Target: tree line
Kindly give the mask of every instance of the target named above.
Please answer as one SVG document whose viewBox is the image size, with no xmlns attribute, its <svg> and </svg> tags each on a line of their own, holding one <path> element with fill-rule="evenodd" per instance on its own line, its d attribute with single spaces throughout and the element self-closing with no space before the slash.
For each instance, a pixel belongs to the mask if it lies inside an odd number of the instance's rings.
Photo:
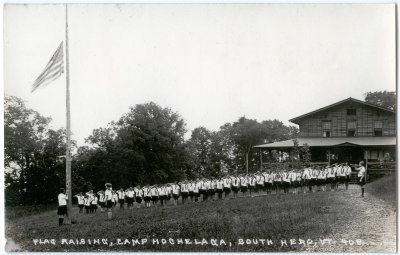
<svg viewBox="0 0 400 255">
<path fill-rule="evenodd" d="M 192 129 L 190 139 L 183 138 L 187 131 L 184 119 L 176 112 L 169 108 L 162 107 L 153 102 L 143 104 L 138 104 L 132 107 L 116 121 L 110 122 L 107 126 L 94 129 L 89 137 L 85 139 L 86 145 L 78 147 L 73 141 L 74 151 L 72 162 L 72 192 L 103 189 L 106 182 L 112 182 L 115 188 L 149 184 L 164 183 L 204 177 L 218 177 L 227 174 L 253 172 L 260 168 L 259 151 L 254 149 L 254 145 L 296 138 L 298 134 L 298 127 L 285 125 L 279 120 L 269 120 L 259 121 L 242 117 L 231 123 L 225 123 L 216 132 L 203 127 Z M 36 111 L 28 108 L 22 99 L 12 96 L 5 96 L 4 103 L 5 201 L 7 205 L 15 205 L 42 204 L 54 202 L 59 189 L 65 185 L 65 129 L 50 129 L 51 119 L 41 115 Z M 381 102 L 374 95 L 368 94 L 371 99 Z"/>
</svg>

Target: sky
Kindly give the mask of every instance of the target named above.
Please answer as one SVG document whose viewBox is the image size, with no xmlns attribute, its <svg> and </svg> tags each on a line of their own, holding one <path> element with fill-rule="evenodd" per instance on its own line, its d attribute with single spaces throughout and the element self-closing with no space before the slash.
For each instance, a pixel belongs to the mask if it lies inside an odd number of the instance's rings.
<svg viewBox="0 0 400 255">
<path fill-rule="evenodd" d="M 233 122 L 242 116 L 260 121 L 270 119 L 278 119 L 289 125 L 289 119 L 350 97 L 362 100 L 367 91 L 396 90 L 395 61 L 395 4 L 233 4 L 172 4 L 90 5 L 81 4 L 68 6 L 72 138 L 81 146 L 94 128 L 105 127 L 109 122 L 117 120 L 133 106 L 151 101 L 180 113 L 187 124 L 187 139 L 192 129 L 202 126 L 214 131 L 227 122 Z M 65 127 L 65 74 L 47 86 L 30 93 L 31 85 L 44 68 L 61 41 L 65 40 L 65 5 L 6 5 L 4 12 L 4 94 L 21 97 L 29 107 L 52 119 L 51 126 L 55 128 Z"/>
</svg>

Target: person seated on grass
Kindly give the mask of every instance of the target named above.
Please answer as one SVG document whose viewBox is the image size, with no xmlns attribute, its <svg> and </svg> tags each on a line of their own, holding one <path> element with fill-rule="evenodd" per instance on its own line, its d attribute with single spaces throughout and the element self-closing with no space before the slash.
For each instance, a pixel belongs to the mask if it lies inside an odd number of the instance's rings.
<svg viewBox="0 0 400 255">
<path fill-rule="evenodd" d="M 59 219 L 58 218 L 59 226 L 62 226 L 64 221 L 64 216 L 67 216 L 67 203 L 68 197 L 65 193 L 65 189 L 63 188 L 61 188 L 58 197 L 58 208 L 57 212 Z"/>
</svg>

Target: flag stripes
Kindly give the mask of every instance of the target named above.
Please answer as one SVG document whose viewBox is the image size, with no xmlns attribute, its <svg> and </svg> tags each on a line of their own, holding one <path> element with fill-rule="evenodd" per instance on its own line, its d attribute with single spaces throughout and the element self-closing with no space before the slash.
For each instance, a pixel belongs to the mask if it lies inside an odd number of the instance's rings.
<svg viewBox="0 0 400 255">
<path fill-rule="evenodd" d="M 64 72 L 63 47 L 63 42 L 61 42 L 59 46 L 46 66 L 44 70 L 35 81 L 32 87 L 32 88 L 31 92 L 35 91 L 37 88 L 41 86 L 45 86 L 52 81 L 56 79 Z"/>
</svg>

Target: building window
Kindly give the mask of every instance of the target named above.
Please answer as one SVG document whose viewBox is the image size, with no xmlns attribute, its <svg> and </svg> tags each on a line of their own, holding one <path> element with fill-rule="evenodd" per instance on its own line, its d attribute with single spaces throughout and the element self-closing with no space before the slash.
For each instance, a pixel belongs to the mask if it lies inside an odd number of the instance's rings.
<svg viewBox="0 0 400 255">
<path fill-rule="evenodd" d="M 347 124 L 347 136 L 350 137 L 356 136 L 356 122 L 354 121 L 348 121 Z"/>
<path fill-rule="evenodd" d="M 331 135 L 331 121 L 322 121 L 322 125 L 323 137 L 330 137 Z"/>
<path fill-rule="evenodd" d="M 322 126 L 323 126 L 323 130 L 331 130 L 331 121 L 323 121 Z"/>
<path fill-rule="evenodd" d="M 355 116 L 356 114 L 356 109 L 347 109 L 347 115 L 350 116 Z"/>
<path fill-rule="evenodd" d="M 383 126 L 382 121 L 375 121 L 374 124 L 374 129 L 382 129 Z"/>
<path fill-rule="evenodd" d="M 383 126 L 382 121 L 375 121 L 374 124 L 374 136 L 382 136 L 382 128 Z"/>
</svg>

